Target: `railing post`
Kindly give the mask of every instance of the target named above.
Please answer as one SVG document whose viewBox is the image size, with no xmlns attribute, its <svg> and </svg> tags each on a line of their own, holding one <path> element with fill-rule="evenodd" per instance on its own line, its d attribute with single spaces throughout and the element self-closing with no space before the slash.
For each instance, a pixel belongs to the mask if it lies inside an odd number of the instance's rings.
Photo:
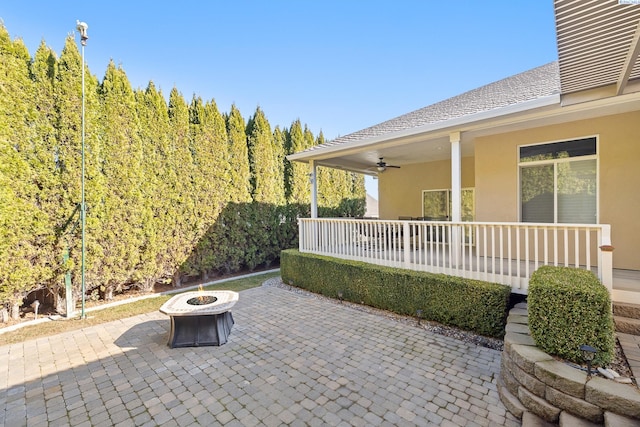
<svg viewBox="0 0 640 427">
<path fill-rule="evenodd" d="M 299 235 L 299 251 L 303 253 L 303 247 L 304 247 L 303 243 L 304 237 L 304 228 L 303 223 L 304 225 L 304 221 L 302 218 L 298 218 L 298 225 L 299 231 L 298 229 Z"/>
<path fill-rule="evenodd" d="M 316 252 L 320 251 L 320 229 L 321 225 L 318 223 L 317 218 L 312 218 L 311 221 L 312 221 L 311 225 L 312 233 L 312 250 Z"/>
<path fill-rule="evenodd" d="M 599 277 L 604 286 L 608 289 L 611 294 L 613 286 L 613 260 L 612 262 L 614 248 L 611 244 L 611 234 L 610 225 L 606 224 L 601 226 L 601 236 L 599 248 L 599 262 L 598 269 Z"/>
<path fill-rule="evenodd" d="M 411 224 L 408 221 L 403 221 L 403 242 L 404 264 L 405 268 L 409 268 L 411 263 L 411 256 L 410 233 Z"/>
<path fill-rule="evenodd" d="M 461 266 L 460 262 L 462 246 L 460 225 L 450 225 L 451 243 L 450 241 L 452 258 L 450 261 L 450 266 L 455 270 L 459 269 Z"/>
</svg>

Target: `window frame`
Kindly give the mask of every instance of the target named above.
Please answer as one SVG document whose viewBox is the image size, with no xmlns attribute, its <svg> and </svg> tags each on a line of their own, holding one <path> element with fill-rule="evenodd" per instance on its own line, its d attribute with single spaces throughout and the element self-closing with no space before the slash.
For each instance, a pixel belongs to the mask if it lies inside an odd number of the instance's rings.
<svg viewBox="0 0 640 427">
<path fill-rule="evenodd" d="M 600 153 L 600 139 L 599 134 L 570 138 L 565 138 L 557 140 L 527 144 L 519 144 L 516 151 L 517 161 L 517 202 L 519 222 L 525 223 L 522 217 L 522 168 L 547 165 L 552 165 L 553 167 L 554 208 L 552 224 L 571 224 L 569 223 L 558 223 L 558 169 L 557 165 L 561 163 L 568 163 L 586 160 L 595 160 L 596 186 L 595 205 L 596 214 L 595 223 L 600 224 L 600 167 L 599 157 Z M 555 158 L 543 160 L 522 161 L 520 156 L 521 148 L 526 147 L 575 141 L 585 139 L 595 139 L 595 154 L 563 158 Z"/>
<path fill-rule="evenodd" d="M 451 212 L 452 208 L 451 203 L 451 198 L 452 188 L 441 188 L 437 189 L 422 190 L 421 195 L 421 206 L 422 218 L 426 217 L 424 209 L 424 201 L 425 193 L 432 192 L 445 192 L 446 196 L 447 211 L 446 214 L 446 221 L 451 221 Z M 473 196 L 473 209 L 471 222 L 475 221 L 476 213 L 476 202 L 475 187 L 464 187 L 460 189 L 462 192 L 466 191 L 470 191 Z"/>
</svg>

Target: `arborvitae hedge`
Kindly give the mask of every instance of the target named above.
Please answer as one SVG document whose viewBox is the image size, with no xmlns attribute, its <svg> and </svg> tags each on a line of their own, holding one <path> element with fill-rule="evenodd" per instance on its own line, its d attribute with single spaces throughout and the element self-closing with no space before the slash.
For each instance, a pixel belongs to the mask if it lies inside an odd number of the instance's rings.
<svg viewBox="0 0 640 427">
<path fill-rule="evenodd" d="M 204 277 L 277 263 L 281 249 L 297 246 L 297 217 L 309 217 L 309 186 L 306 165 L 289 165 L 284 154 L 303 149 L 319 142 L 297 119 L 289 129 L 276 127 L 274 131 L 259 107 L 247 124 L 234 104 L 227 115 L 221 114 L 214 101 L 204 101 L 195 94 L 188 105 L 176 87 L 171 90 L 168 101 L 151 82 L 145 90 L 133 90 L 123 69 L 110 62 L 101 82 L 85 67 L 86 134 L 85 138 L 86 254 L 86 293 L 110 298 L 115 291 L 135 286 L 148 292 L 157 281 L 172 281 L 175 285 L 192 276 Z M 0 24 L 0 315 L 18 316 L 23 297 L 35 289 L 48 288 L 55 297 L 57 307 L 64 307 L 64 274 L 71 273 L 74 300 L 80 299 L 81 226 L 77 208 L 81 200 L 82 59 L 73 36 L 68 36 L 59 58 L 43 41 L 32 59 L 22 41 L 12 41 L 5 27 Z M 330 204 L 319 203 L 323 216 L 364 214 L 364 182 L 348 172 L 331 171 L 332 179 L 321 183 L 319 190 Z M 69 262 L 62 263 L 63 250 L 71 252 Z"/>
</svg>

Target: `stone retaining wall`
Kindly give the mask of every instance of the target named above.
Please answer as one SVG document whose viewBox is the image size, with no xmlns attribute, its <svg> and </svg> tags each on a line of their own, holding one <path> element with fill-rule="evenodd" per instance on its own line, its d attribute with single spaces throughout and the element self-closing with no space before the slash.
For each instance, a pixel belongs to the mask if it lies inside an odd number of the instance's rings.
<svg viewBox="0 0 640 427">
<path fill-rule="evenodd" d="M 529 333 L 527 307 L 525 303 L 520 303 L 511 310 L 508 318 L 501 361 L 501 372 L 498 384 L 498 391 L 502 402 L 513 415 L 521 419 L 525 413 L 529 412 L 551 423 L 559 423 L 561 419 L 577 418 L 598 424 L 617 425 L 640 425 L 640 391 L 634 386 L 594 376 L 588 379 L 586 372 L 577 369 L 555 359 L 537 348 Z"/>
</svg>

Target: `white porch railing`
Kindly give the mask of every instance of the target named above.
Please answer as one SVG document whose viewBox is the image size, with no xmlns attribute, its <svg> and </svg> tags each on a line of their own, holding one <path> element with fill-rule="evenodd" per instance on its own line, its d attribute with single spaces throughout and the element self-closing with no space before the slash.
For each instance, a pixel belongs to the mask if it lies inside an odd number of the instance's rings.
<svg viewBox="0 0 640 427">
<path fill-rule="evenodd" d="M 439 222 L 391 220 L 364 220 L 333 218 L 299 219 L 299 250 L 305 252 L 389 266 L 478 279 L 511 286 L 514 293 L 526 293 L 530 276 L 539 266 L 550 265 L 582 268 L 594 271 L 610 292 L 612 288 L 612 257 L 609 225 L 513 223 L 466 222 Z"/>
</svg>

